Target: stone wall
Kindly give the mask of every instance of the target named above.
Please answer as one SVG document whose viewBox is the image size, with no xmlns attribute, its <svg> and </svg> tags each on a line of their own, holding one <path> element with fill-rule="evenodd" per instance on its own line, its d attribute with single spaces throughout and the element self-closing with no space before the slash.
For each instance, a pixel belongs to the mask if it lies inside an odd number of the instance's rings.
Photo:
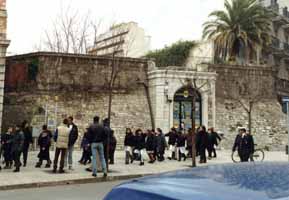
<svg viewBox="0 0 289 200">
<path fill-rule="evenodd" d="M 90 56 L 72 55 L 64 54 L 38 53 L 7 58 L 7 63 L 4 110 L 4 124 L 5 128 L 11 124 L 20 123 L 23 119 L 28 119 L 34 127 L 40 128 L 42 124 L 47 123 L 52 129 L 66 117 L 72 115 L 80 129 L 81 134 L 92 120 L 96 114 L 103 118 L 107 117 L 108 105 L 108 86 L 112 61 L 110 58 L 105 58 Z M 113 91 L 111 125 L 118 139 L 119 144 L 122 146 L 126 127 L 141 128 L 151 128 L 151 123 L 148 104 L 145 89 L 142 83 L 147 81 L 146 76 L 147 64 L 146 60 L 138 59 L 128 59 L 119 58 L 115 63 L 115 68 L 118 71 Z"/>
<path fill-rule="evenodd" d="M 4 87 L 5 68 L 5 63 L 6 51 L 9 45 L 10 41 L 8 41 L 6 37 L 7 27 L 7 19 L 6 4 L 6 0 L 0 0 L 0 128 L 1 130 L 2 122 L 2 117 L 3 105 Z"/>
<path fill-rule="evenodd" d="M 278 92 L 276 88 L 277 79 L 276 78 L 276 71 L 272 68 L 268 67 L 248 66 L 237 66 L 215 65 L 209 67 L 218 73 L 218 77 L 216 83 L 216 129 L 224 133 L 225 138 L 222 144 L 223 148 L 231 149 L 237 132 L 237 127 L 244 127 L 248 128 L 248 114 L 238 101 L 233 98 L 228 98 L 233 96 L 241 98 L 246 106 L 246 98 L 253 97 L 257 94 L 258 98 L 256 103 L 253 104 L 252 117 L 252 133 L 255 139 L 255 143 L 262 147 L 267 147 L 271 150 L 284 150 L 286 143 L 287 145 L 288 132 L 286 122 L 286 115 L 282 111 L 280 102 L 278 100 Z M 245 90 L 237 84 L 244 80 L 248 81 L 249 89 Z M 242 95 L 242 91 L 250 91 L 246 94 Z M 231 92 L 232 96 L 226 94 Z"/>
</svg>

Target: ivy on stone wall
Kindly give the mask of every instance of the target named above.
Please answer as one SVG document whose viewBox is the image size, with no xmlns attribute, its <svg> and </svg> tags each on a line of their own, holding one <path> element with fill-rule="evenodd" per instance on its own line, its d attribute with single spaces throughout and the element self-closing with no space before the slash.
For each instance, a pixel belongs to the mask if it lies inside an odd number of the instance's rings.
<svg viewBox="0 0 289 200">
<path fill-rule="evenodd" d="M 39 60 L 37 59 L 33 59 L 29 65 L 28 63 L 28 77 L 30 81 L 36 81 L 37 75 L 38 74 Z"/>
<path fill-rule="evenodd" d="M 194 41 L 178 41 L 170 46 L 166 46 L 165 48 L 149 52 L 146 56 L 146 58 L 150 58 L 155 60 L 157 68 L 158 67 L 177 66 L 183 66 L 185 63 L 189 55 L 192 48 L 196 46 L 196 42 Z"/>
</svg>

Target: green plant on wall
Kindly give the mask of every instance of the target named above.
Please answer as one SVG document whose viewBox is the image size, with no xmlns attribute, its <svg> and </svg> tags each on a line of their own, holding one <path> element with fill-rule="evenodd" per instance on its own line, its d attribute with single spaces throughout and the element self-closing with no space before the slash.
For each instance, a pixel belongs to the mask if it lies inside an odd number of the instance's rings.
<svg viewBox="0 0 289 200">
<path fill-rule="evenodd" d="M 165 48 L 149 52 L 146 56 L 146 58 L 151 58 L 155 60 L 156 64 L 156 66 L 160 67 L 175 66 L 183 66 L 185 63 L 189 55 L 192 48 L 196 46 L 196 42 L 194 41 L 178 41 L 170 46 L 166 46 Z"/>
<path fill-rule="evenodd" d="M 39 63 L 38 59 L 33 59 L 29 65 L 28 66 L 28 77 L 30 81 L 36 81 L 37 76 L 38 72 Z"/>
</svg>

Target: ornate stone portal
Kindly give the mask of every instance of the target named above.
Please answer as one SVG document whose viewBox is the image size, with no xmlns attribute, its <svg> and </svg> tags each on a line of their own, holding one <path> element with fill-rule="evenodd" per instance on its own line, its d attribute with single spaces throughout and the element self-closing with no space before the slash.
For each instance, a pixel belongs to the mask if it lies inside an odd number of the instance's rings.
<svg viewBox="0 0 289 200">
<path fill-rule="evenodd" d="M 9 42 L 6 38 L 7 26 L 7 19 L 6 4 L 6 0 L 0 0 L 0 129 L 1 131 L 2 121 L 3 102 L 4 91 L 4 87 L 5 69 L 5 61 L 6 51 L 9 45 L 10 41 Z"/>
<path fill-rule="evenodd" d="M 186 129 L 190 128 L 192 124 L 191 119 L 192 104 L 189 103 L 189 98 L 190 94 L 186 94 L 190 88 L 197 91 L 196 95 L 199 94 L 200 98 L 196 96 L 195 113 L 196 115 L 195 120 L 196 126 L 202 125 L 215 127 L 216 115 L 215 86 L 217 74 L 214 72 L 208 72 L 182 67 L 168 67 L 165 69 L 157 68 L 151 65 L 148 74 L 150 93 L 154 115 L 155 127 L 162 128 L 165 133 L 172 127 L 178 127 L 182 124 Z M 182 97 L 178 92 L 184 93 L 184 97 L 182 100 L 178 100 L 177 96 Z"/>
</svg>

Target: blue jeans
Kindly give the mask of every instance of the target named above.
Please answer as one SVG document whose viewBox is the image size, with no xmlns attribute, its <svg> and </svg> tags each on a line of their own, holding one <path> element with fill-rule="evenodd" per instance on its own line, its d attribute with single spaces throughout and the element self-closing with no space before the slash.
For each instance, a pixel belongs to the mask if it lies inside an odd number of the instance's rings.
<svg viewBox="0 0 289 200">
<path fill-rule="evenodd" d="M 92 143 L 91 146 L 93 160 L 92 161 L 92 170 L 94 174 L 97 174 L 97 162 L 96 157 L 97 153 L 98 153 L 101 163 L 103 172 L 106 173 L 107 173 L 106 163 L 105 161 L 104 154 L 104 150 L 103 143 Z"/>
<path fill-rule="evenodd" d="M 73 154 L 74 146 L 69 146 L 71 147 L 68 147 L 66 154 L 65 162 L 65 166 L 66 168 L 68 163 L 69 167 L 72 167 L 73 163 Z"/>
</svg>

